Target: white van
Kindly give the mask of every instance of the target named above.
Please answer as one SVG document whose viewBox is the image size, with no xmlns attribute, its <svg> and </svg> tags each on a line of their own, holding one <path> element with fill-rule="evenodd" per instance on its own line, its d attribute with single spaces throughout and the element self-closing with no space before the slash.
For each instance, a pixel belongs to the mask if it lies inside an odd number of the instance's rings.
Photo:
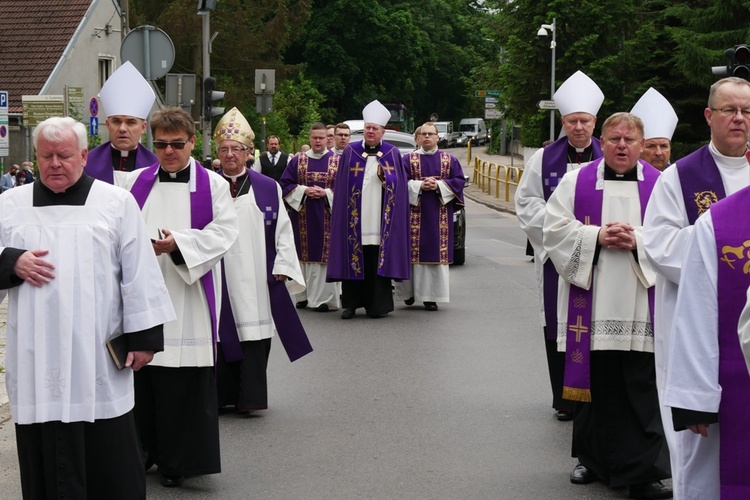
<svg viewBox="0 0 750 500">
<path fill-rule="evenodd" d="M 473 143 L 478 145 L 485 144 L 488 139 L 486 126 L 484 120 L 481 118 L 465 118 L 460 121 L 459 128 L 459 132 L 465 135 L 472 140 Z"/>
</svg>

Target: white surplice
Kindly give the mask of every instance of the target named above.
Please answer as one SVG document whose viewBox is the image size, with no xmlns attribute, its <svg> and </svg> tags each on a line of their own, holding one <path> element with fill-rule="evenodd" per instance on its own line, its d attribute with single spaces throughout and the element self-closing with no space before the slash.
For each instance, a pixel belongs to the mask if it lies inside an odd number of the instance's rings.
<svg viewBox="0 0 750 500">
<path fill-rule="evenodd" d="M 539 318 L 541 326 L 546 326 L 544 310 L 543 287 L 543 269 L 548 256 L 544 248 L 542 235 L 547 203 L 544 198 L 542 171 L 542 164 L 544 152 L 543 148 L 534 153 L 525 166 L 515 194 L 515 203 L 517 215 L 521 228 L 526 234 L 534 250 L 535 256 L 534 260 L 538 289 L 539 311 Z M 583 167 L 590 162 L 581 163 L 567 163 L 567 172 Z"/>
<path fill-rule="evenodd" d="M 237 239 L 224 257 L 225 271 L 229 296 L 240 341 L 255 341 L 272 337 L 276 332 L 271 312 L 271 306 L 267 278 L 267 261 L 265 239 L 265 223 L 264 214 L 257 205 L 252 184 L 247 194 L 235 198 L 234 205 L 237 213 L 240 231 Z M 279 208 L 275 237 L 276 256 L 272 270 L 273 275 L 284 275 L 292 279 L 285 282 L 291 295 L 304 290 L 305 284 L 295 246 L 292 225 L 283 204 L 280 185 L 276 184 Z"/>
<path fill-rule="evenodd" d="M 580 170 L 570 172 L 565 175 L 547 203 L 544 225 L 544 247 L 560 276 L 558 290 L 558 349 L 564 352 L 567 329 L 568 304 L 570 283 L 588 290 L 594 281 L 594 295 L 592 311 L 591 349 L 653 352 L 653 338 L 648 301 L 648 288 L 654 284 L 655 275 L 643 251 L 640 201 L 637 181 L 603 181 L 604 162 L 599 163 L 597 189 L 603 189 L 602 224 L 613 222 L 629 223 L 635 230 L 638 259 L 629 251 L 601 248 L 597 265 L 593 265 L 600 226 L 585 225 L 575 219 L 574 210 L 576 184 Z M 638 163 L 638 178 L 642 179 L 642 165 Z"/>
<path fill-rule="evenodd" d="M 719 365 L 717 282 L 718 265 L 717 252 L 710 210 L 698 219 L 693 227 L 692 235 L 685 251 L 679 289 L 675 305 L 669 349 L 664 392 L 664 402 L 665 406 L 718 414 L 721 397 L 721 388 L 718 381 Z M 720 428 L 718 424 L 711 424 L 705 438 L 688 430 L 680 431 L 679 435 L 694 436 L 699 444 L 691 454 L 685 447 L 680 448 L 684 459 L 681 498 L 700 499 L 720 497 L 719 457 Z M 698 476 L 685 473 L 693 470 Z"/>
<path fill-rule="evenodd" d="M 670 338 L 683 261 L 693 227 L 689 224 L 677 168 L 679 160 L 664 171 L 654 187 L 645 216 L 643 233 L 646 255 L 657 273 L 655 295 L 654 320 L 655 342 L 654 350 L 658 393 L 660 397 L 660 408 L 670 452 L 675 498 L 702 498 L 690 493 L 691 486 L 686 490 L 682 480 L 687 477 L 691 484 L 718 484 L 718 477 L 714 477 L 713 470 L 702 466 L 703 461 L 701 447 L 707 445 L 709 454 L 712 448 L 702 436 L 687 432 L 675 432 L 671 425 L 671 410 L 663 402 L 664 391 L 670 348 Z M 709 150 L 719 170 L 726 195 L 730 195 L 750 184 L 750 168 L 745 157 L 729 157 L 722 155 L 711 142 Z"/>
<path fill-rule="evenodd" d="M 233 244 L 238 234 L 237 216 L 234 208 L 227 181 L 214 172 L 207 171 L 211 190 L 213 220 L 202 229 L 191 229 L 190 196 L 191 183 L 173 182 L 161 182 L 156 179 L 142 210 L 150 238 L 159 239 L 159 230 L 166 229 L 171 232 L 186 264 L 176 265 L 169 254 L 163 254 L 157 257 L 178 319 L 164 326 L 164 351 L 156 354 L 151 365 L 166 367 L 202 367 L 214 365 L 212 326 L 208 304 L 200 278 L 211 269 L 216 297 L 216 316 L 218 320 L 221 301 L 221 277 L 220 260 Z M 127 177 L 125 187 L 129 190 L 142 171 L 134 171 Z"/>
<path fill-rule="evenodd" d="M 61 205 L 33 207 L 33 185 L 23 186 L 3 194 L 0 200 L 0 246 L 24 249 L 45 249 L 50 251 L 43 258 L 55 265 L 53 280 L 39 288 L 24 283 L 9 290 L 6 363 L 6 381 L 14 423 L 25 424 L 54 421 L 75 422 L 114 418 L 131 410 L 134 404 L 133 373 L 130 369 L 118 371 L 105 346 L 106 341 L 115 336 L 148 329 L 173 320 L 175 315 L 144 224 L 136 203 L 128 192 L 100 181 L 94 181 L 84 206 Z"/>
</svg>

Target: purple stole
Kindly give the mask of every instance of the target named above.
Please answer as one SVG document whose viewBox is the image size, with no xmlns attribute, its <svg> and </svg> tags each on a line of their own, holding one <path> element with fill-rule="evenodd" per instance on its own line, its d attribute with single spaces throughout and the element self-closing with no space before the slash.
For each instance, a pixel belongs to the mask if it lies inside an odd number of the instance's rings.
<svg viewBox="0 0 750 500">
<path fill-rule="evenodd" d="M 275 180 L 257 172 L 247 169 L 250 184 L 253 188 L 253 192 L 257 206 L 264 214 L 265 241 L 267 272 L 267 281 L 270 299 L 272 317 L 281 341 L 289 357 L 292 362 L 308 354 L 313 350 L 284 282 L 276 280 L 272 273 L 274 262 L 277 254 L 275 240 L 279 203 L 277 193 L 277 184 Z M 228 362 L 244 359 L 240 345 L 230 301 L 225 299 L 222 303 L 221 320 L 220 325 L 222 349 Z M 235 344 L 239 347 L 240 358 L 229 359 L 224 343 L 228 341 L 231 355 Z M 225 281 L 223 285 L 225 297 L 229 297 Z"/>
<path fill-rule="evenodd" d="M 212 198 L 209 174 L 191 158 L 192 165 L 188 166 L 195 172 L 195 191 L 190 191 L 191 229 L 202 229 L 213 220 Z M 131 189 L 131 193 L 142 210 L 158 176 L 160 165 L 156 163 L 151 166 L 143 169 Z M 214 347 L 214 356 L 216 353 L 215 347 L 217 340 L 217 334 L 216 299 L 212 274 L 211 269 L 200 278 L 206 296 L 212 323 L 212 335 Z"/>
<path fill-rule="evenodd" d="M 706 211 L 714 203 L 726 197 L 721 174 L 711 154 L 708 146 L 704 146 L 676 162 L 676 167 L 678 172 L 683 196 L 684 204 L 690 225 L 694 224 L 698 217 Z"/>
<path fill-rule="evenodd" d="M 746 293 L 750 283 L 750 253 L 748 249 L 750 242 L 750 187 L 747 187 L 710 207 L 715 236 L 718 268 L 717 285 L 719 359 L 719 384 L 722 390 L 719 411 L 720 433 L 720 465 L 721 499 L 750 498 L 750 476 L 747 471 L 747 454 L 750 447 L 750 432 L 746 429 L 750 418 L 750 379 L 738 338 L 738 321 L 746 301 Z M 700 335 L 707 332 L 694 332 Z"/>
<path fill-rule="evenodd" d="M 114 177 L 113 173 L 111 143 L 107 142 L 91 150 L 88 155 L 85 170 L 86 174 L 96 179 L 106 182 L 110 184 L 114 184 Z M 159 161 L 157 157 L 143 145 L 139 144 L 137 148 L 135 169 L 140 169 L 145 168 Z"/>
<path fill-rule="evenodd" d="M 587 402 L 591 402 L 590 375 L 591 321 L 595 283 L 594 269 L 592 270 L 589 291 L 571 284 L 568 307 L 568 321 L 566 339 L 565 366 L 563 388 L 563 398 L 571 400 Z M 602 226 L 601 219 L 604 189 L 596 189 L 598 167 L 604 159 L 599 159 L 579 169 L 575 190 L 574 211 L 576 219 L 586 225 Z M 638 182 L 641 216 L 642 221 L 654 185 L 660 173 L 647 163 L 643 167 L 644 180 Z M 653 314 L 653 287 L 648 289 L 649 307 L 652 316 Z"/>
<path fill-rule="evenodd" d="M 544 199 L 547 201 L 563 176 L 567 172 L 568 164 L 568 137 L 563 137 L 545 147 L 542 159 L 542 183 Z M 557 335 L 557 285 L 559 276 L 552 262 L 549 258 L 543 265 L 543 297 L 547 340 L 555 340 Z M 592 136 L 592 161 L 602 157 L 600 141 Z"/>
</svg>

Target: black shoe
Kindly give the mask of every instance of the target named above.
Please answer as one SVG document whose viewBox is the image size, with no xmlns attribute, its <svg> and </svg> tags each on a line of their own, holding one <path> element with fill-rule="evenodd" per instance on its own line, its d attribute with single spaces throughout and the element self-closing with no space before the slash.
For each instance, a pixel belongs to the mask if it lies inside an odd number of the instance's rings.
<svg viewBox="0 0 750 500">
<path fill-rule="evenodd" d="M 296 308 L 299 309 L 304 309 L 307 307 L 308 303 L 307 299 L 303 301 L 300 301 L 296 303 Z"/>
<path fill-rule="evenodd" d="M 345 308 L 342 310 L 341 317 L 343 319 L 350 319 L 354 317 L 355 313 L 355 309 L 351 308 Z"/>
<path fill-rule="evenodd" d="M 409 299 L 404 300 L 404 303 L 408 306 L 414 305 L 415 299 L 414 297 L 407 298 Z"/>
<path fill-rule="evenodd" d="M 321 304 L 314 309 L 317 312 L 328 312 L 329 310 L 329 306 L 326 304 Z"/>
<path fill-rule="evenodd" d="M 588 484 L 596 481 L 597 477 L 596 473 L 579 463 L 575 467 L 570 474 L 570 479 L 571 483 L 576 484 Z"/>
<path fill-rule="evenodd" d="M 657 481 L 653 482 L 635 485 L 631 485 L 629 489 L 629 498 L 650 500 L 653 499 L 668 499 L 673 497 L 673 493 L 671 488 L 661 483 L 661 481 Z"/>
<path fill-rule="evenodd" d="M 368 311 L 367 316 L 370 318 L 376 318 L 374 319 L 386 317 L 389 314 L 387 313 L 382 313 L 378 314 L 374 313 L 369 313 Z"/>
<path fill-rule="evenodd" d="M 555 417 L 560 421 L 568 421 L 573 420 L 574 416 L 573 411 L 571 410 L 557 410 L 555 413 Z"/>
<path fill-rule="evenodd" d="M 162 486 L 167 487 L 177 487 L 181 486 L 184 482 L 185 478 L 184 476 L 174 476 L 162 474 L 161 478 L 161 482 Z"/>
<path fill-rule="evenodd" d="M 424 302 L 424 306 L 425 310 L 430 311 L 434 311 L 438 310 L 438 305 L 434 302 Z"/>
</svg>

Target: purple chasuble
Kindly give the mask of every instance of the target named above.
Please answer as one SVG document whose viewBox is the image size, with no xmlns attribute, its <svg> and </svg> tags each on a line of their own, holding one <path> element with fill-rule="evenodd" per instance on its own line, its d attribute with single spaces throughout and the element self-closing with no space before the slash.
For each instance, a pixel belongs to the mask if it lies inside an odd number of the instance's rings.
<svg viewBox="0 0 750 500">
<path fill-rule="evenodd" d="M 361 231 L 362 189 L 367 158 L 362 141 L 349 145 L 341 156 L 334 184 L 334 202 L 331 224 L 331 244 L 327 272 L 327 281 L 356 280 L 364 279 L 363 254 Z M 411 279 L 411 264 L 409 256 L 409 203 L 406 173 L 402 165 L 399 149 L 383 141 L 377 155 L 378 168 L 384 179 L 377 274 L 386 278 Z"/>
<path fill-rule="evenodd" d="M 114 168 L 112 164 L 112 149 L 111 142 L 107 142 L 95 148 L 88 153 L 85 169 L 86 174 L 96 179 L 106 182 L 110 184 L 114 184 Z M 135 165 L 135 169 L 140 169 L 145 168 L 158 162 L 158 158 L 149 149 L 138 143 Z"/>
<path fill-rule="evenodd" d="M 316 199 L 305 197 L 300 210 L 290 210 L 289 214 L 293 227 L 296 248 L 300 262 L 327 264 L 330 242 L 331 210 L 329 206 L 327 197 Z M 317 186 L 325 189 L 332 188 L 338 167 L 340 156 L 329 151 L 321 159 L 313 159 L 304 154 L 296 156 L 290 161 L 279 180 L 279 184 L 282 189 L 282 196 L 286 197 L 293 192 L 299 186 Z"/>
<path fill-rule="evenodd" d="M 432 155 L 425 155 L 414 152 L 404 156 L 402 161 L 410 180 L 421 181 L 431 176 L 444 182 L 456 197 L 446 204 L 442 204 L 439 190 L 420 192 L 418 206 L 410 206 L 411 263 L 416 264 L 449 264 L 453 262 L 453 212 L 456 205 L 463 206 L 463 189 L 465 180 L 462 168 L 457 159 L 448 153 L 440 151 Z"/>
<path fill-rule="evenodd" d="M 568 169 L 568 153 L 569 143 L 567 137 L 562 137 L 544 148 L 542 159 L 542 183 L 544 200 L 547 201 Z M 543 265 L 543 299 L 545 316 L 546 332 L 546 340 L 555 340 L 557 324 L 557 285 L 559 276 L 552 261 L 548 259 Z M 600 141 L 592 136 L 591 140 L 592 154 L 592 161 L 602 157 Z"/>
<path fill-rule="evenodd" d="M 207 171 L 201 166 L 196 164 L 195 160 L 191 158 L 188 168 L 192 169 L 191 174 L 195 173 L 195 190 L 190 193 L 191 229 L 202 229 L 213 220 L 212 199 L 210 181 Z M 158 176 L 160 165 L 155 163 L 141 172 L 130 190 L 141 210 L 145 204 Z M 213 280 L 213 272 L 210 270 L 200 278 L 206 297 L 212 322 L 212 335 L 214 347 L 214 356 L 215 358 L 218 327 L 216 313 L 216 298 Z"/>
<path fill-rule="evenodd" d="M 746 293 L 750 283 L 750 187 L 746 187 L 712 206 L 710 211 L 713 224 L 716 244 L 718 269 L 717 286 L 719 361 L 719 384 L 721 388 L 721 399 L 719 409 L 720 435 L 720 478 L 722 499 L 750 499 L 750 475 L 747 470 L 747 455 L 750 448 L 750 432 L 746 429 L 750 418 L 750 377 L 739 342 L 738 331 L 739 318 L 746 301 Z M 707 332 L 694 332 L 701 335 Z"/>
<path fill-rule="evenodd" d="M 276 280 L 272 272 L 277 252 L 275 242 L 279 207 L 276 181 L 271 178 L 247 168 L 250 183 L 252 187 L 256 204 L 264 215 L 264 237 L 266 254 L 267 274 L 267 283 L 269 291 L 272 317 L 280 339 L 292 363 L 296 360 L 313 351 L 312 347 L 284 282 Z M 240 343 L 231 309 L 230 299 L 222 302 L 222 317 L 220 330 L 234 336 L 233 342 Z M 228 313 L 224 319 L 224 303 L 227 304 Z M 228 298 L 228 291 L 224 283 L 225 294 Z M 225 338 L 222 334 L 222 345 Z"/>
<path fill-rule="evenodd" d="M 566 337 L 565 366 L 563 388 L 563 399 L 587 402 L 591 401 L 590 379 L 590 358 L 592 315 L 595 284 L 595 269 L 592 269 L 590 286 L 588 290 L 570 284 L 570 290 L 568 308 L 568 321 Z M 604 159 L 599 159 L 579 169 L 575 190 L 574 211 L 576 219 L 586 225 L 601 226 L 602 207 L 604 196 L 604 189 L 596 189 L 598 167 Z M 641 217 L 643 221 L 647 203 L 660 172 L 648 164 L 643 164 L 644 181 L 638 181 Z M 654 287 L 650 287 L 648 292 L 651 321 L 653 325 L 653 296 Z"/>
<path fill-rule="evenodd" d="M 693 225 L 699 216 L 710 208 L 712 204 L 726 197 L 721 174 L 710 152 L 709 145 L 702 147 L 676 162 L 676 166 L 683 194 L 684 204 L 690 225 Z"/>
</svg>

